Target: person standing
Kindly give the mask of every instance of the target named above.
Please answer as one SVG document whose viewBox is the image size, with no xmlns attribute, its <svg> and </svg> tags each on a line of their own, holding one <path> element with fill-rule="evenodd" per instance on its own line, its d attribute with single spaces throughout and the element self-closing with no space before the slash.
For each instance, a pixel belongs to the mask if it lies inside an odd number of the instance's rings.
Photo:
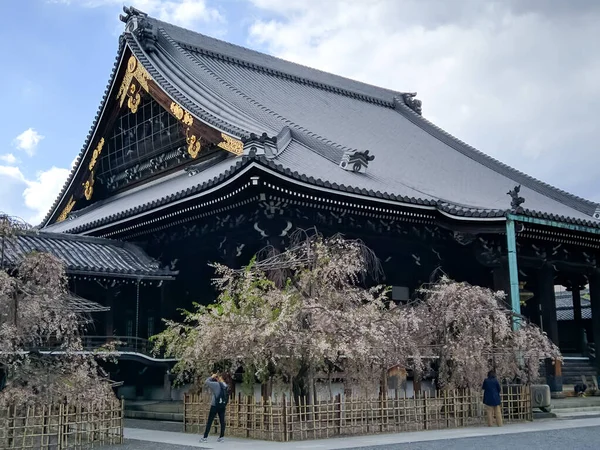
<svg viewBox="0 0 600 450">
<path fill-rule="evenodd" d="M 496 423 L 499 427 L 503 425 L 503 420 L 501 406 L 501 386 L 497 379 L 494 371 L 489 371 L 487 379 L 484 380 L 482 387 L 484 393 L 483 398 L 483 402 L 486 408 L 487 422 L 488 426 L 491 427 L 493 423 L 493 417 L 495 414 Z"/>
<path fill-rule="evenodd" d="M 217 442 L 224 442 L 225 422 L 225 411 L 229 396 L 228 391 L 228 386 L 224 381 L 222 377 L 216 374 L 214 374 L 205 380 L 205 385 L 209 387 L 212 392 L 211 406 L 208 417 L 204 434 L 200 441 L 201 442 L 207 442 L 207 438 L 211 427 L 215 417 L 218 415 L 220 424 L 220 436 L 217 440 Z"/>
</svg>

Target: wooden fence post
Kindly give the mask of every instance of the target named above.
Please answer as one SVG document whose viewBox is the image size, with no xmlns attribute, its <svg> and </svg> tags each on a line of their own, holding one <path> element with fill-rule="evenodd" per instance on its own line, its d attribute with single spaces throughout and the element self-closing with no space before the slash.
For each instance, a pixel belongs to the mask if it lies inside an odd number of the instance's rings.
<svg viewBox="0 0 600 450">
<path fill-rule="evenodd" d="M 342 434 L 342 403 L 341 394 L 337 394 L 336 398 L 337 404 L 337 415 L 338 423 L 337 434 L 340 435 Z"/>
<path fill-rule="evenodd" d="M 428 398 L 428 391 L 425 391 L 423 401 L 423 415 L 424 429 L 427 430 L 429 429 L 428 422 L 428 406 L 427 402 Z"/>
<path fill-rule="evenodd" d="M 120 424 L 120 428 L 119 443 L 123 445 L 124 439 L 124 405 L 125 401 L 124 400 L 124 396 L 121 396 L 120 403 L 121 411 Z"/>
<path fill-rule="evenodd" d="M 286 403 L 286 399 L 285 394 L 283 394 L 282 405 L 282 416 L 283 436 L 283 441 L 286 442 L 288 441 L 287 432 L 287 418 Z"/>
<path fill-rule="evenodd" d="M 59 405 L 58 420 L 57 441 L 57 450 L 62 450 L 62 435 L 63 431 L 62 427 L 63 421 L 63 405 L 61 402 Z"/>
<path fill-rule="evenodd" d="M 187 432 L 187 422 L 186 417 L 189 400 L 188 402 L 188 393 L 184 393 L 183 406 L 183 432 Z"/>
</svg>

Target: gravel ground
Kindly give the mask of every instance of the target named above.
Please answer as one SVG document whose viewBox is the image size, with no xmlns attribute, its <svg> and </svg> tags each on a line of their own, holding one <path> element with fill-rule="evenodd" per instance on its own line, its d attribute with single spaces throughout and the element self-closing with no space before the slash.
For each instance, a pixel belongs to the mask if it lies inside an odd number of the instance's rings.
<svg viewBox="0 0 600 450">
<path fill-rule="evenodd" d="M 199 450 L 213 448 L 211 447 L 196 447 L 176 445 L 167 444 L 159 443 L 155 443 L 143 441 L 129 440 L 125 440 L 125 444 L 121 445 L 94 447 L 95 449 L 100 450 L 193 450 Z M 224 446 L 224 450 L 227 448 Z"/>
<path fill-rule="evenodd" d="M 600 429 L 593 427 L 580 428 L 515 434 L 499 435 L 494 436 L 446 440 L 368 447 L 360 447 L 361 450 L 468 450 L 517 450 L 521 449 L 534 450 L 547 450 L 551 448 L 585 450 L 598 450 L 600 446 Z"/>
<path fill-rule="evenodd" d="M 445 440 L 365 447 L 358 447 L 352 450 L 461 450 L 479 450 L 483 448 L 487 450 L 517 450 L 521 449 L 534 450 L 546 450 L 550 448 L 564 448 L 582 450 L 597 450 L 600 446 L 600 429 L 593 427 L 549 431 L 513 434 L 484 437 L 469 438 Z M 208 447 L 196 447 L 165 444 L 131 440 L 127 440 L 123 446 L 108 446 L 98 447 L 98 450 L 184 450 L 216 448 L 229 449 L 227 442 L 220 444 L 211 441 Z"/>
</svg>

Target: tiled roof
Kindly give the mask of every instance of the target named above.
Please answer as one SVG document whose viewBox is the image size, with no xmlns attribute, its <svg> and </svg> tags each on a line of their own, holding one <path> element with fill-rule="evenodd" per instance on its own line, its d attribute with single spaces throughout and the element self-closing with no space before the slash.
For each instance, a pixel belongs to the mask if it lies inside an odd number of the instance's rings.
<svg viewBox="0 0 600 450">
<path fill-rule="evenodd" d="M 67 274 L 81 274 L 121 278 L 164 279 L 172 279 L 177 273 L 160 267 L 159 262 L 150 257 L 134 244 L 93 237 L 43 232 L 29 232 L 4 240 L 4 265 L 16 266 L 25 255 L 33 251 L 50 253 L 59 258 L 65 265 Z"/>
<path fill-rule="evenodd" d="M 574 320 L 574 312 L 573 308 L 565 308 L 561 309 L 557 309 L 557 321 L 569 321 Z M 587 319 L 591 320 L 592 316 L 591 309 L 589 306 L 585 307 L 582 306 L 582 319 L 586 320 Z"/>
<path fill-rule="evenodd" d="M 536 180 L 491 158 L 445 132 L 412 110 L 402 99 L 402 93 L 365 84 L 289 62 L 192 32 L 148 17 L 147 21 L 155 37 L 152 52 L 144 51 L 145 45 L 134 33 L 125 32 L 123 40 L 161 88 L 196 117 L 220 130 L 241 138 L 251 133 L 276 135 L 288 126 L 294 139 L 276 159 L 260 162 L 295 178 L 307 178 L 313 183 L 347 187 L 364 195 L 394 199 L 404 202 L 431 205 L 451 215 L 470 217 L 501 217 L 510 209 L 510 198 L 505 194 L 517 184 L 522 184 L 520 195 L 525 199 L 525 215 L 598 227 L 600 223 L 591 217 L 598 205 Z M 150 188 L 154 198 L 136 191 L 129 200 L 114 199 L 129 204 L 129 209 L 140 209 L 174 195 L 180 198 L 179 183 L 194 192 L 225 177 L 211 172 L 184 182 L 166 180 L 163 191 Z M 368 150 L 376 156 L 365 174 L 347 172 L 336 166 L 346 150 Z M 115 215 L 127 215 L 115 202 L 115 210 L 80 222 L 97 223 Z M 247 163 L 236 161 L 214 166 L 232 172 Z M 79 229 L 75 224 L 65 224 L 51 229 Z M 100 205 L 92 210 L 107 209 Z"/>
<path fill-rule="evenodd" d="M 574 320 L 573 302 L 572 293 L 568 291 L 560 291 L 555 294 L 557 314 L 557 320 L 562 321 Z M 589 297 L 589 290 L 583 290 L 581 293 L 582 319 L 591 319 L 591 305 Z"/>
</svg>

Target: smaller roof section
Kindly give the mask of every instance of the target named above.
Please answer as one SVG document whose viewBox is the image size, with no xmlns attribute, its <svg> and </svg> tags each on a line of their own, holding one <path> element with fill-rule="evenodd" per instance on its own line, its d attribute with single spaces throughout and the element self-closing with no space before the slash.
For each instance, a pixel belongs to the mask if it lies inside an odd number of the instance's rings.
<svg viewBox="0 0 600 450">
<path fill-rule="evenodd" d="M 104 312 L 110 311 L 110 306 L 104 306 L 98 303 L 84 298 L 79 296 L 72 292 L 68 292 L 64 297 L 65 303 L 68 310 L 79 313 L 83 313 Z"/>
<path fill-rule="evenodd" d="M 76 274 L 117 278 L 128 278 L 165 280 L 174 279 L 178 272 L 162 268 L 157 260 L 150 257 L 139 247 L 130 243 L 101 238 L 32 231 L 26 231 L 12 237 L 5 238 L 3 247 L 2 264 L 6 266 L 16 266 L 26 254 L 36 251 L 50 253 L 59 258 L 65 265 L 67 274 L 71 275 Z"/>
</svg>

